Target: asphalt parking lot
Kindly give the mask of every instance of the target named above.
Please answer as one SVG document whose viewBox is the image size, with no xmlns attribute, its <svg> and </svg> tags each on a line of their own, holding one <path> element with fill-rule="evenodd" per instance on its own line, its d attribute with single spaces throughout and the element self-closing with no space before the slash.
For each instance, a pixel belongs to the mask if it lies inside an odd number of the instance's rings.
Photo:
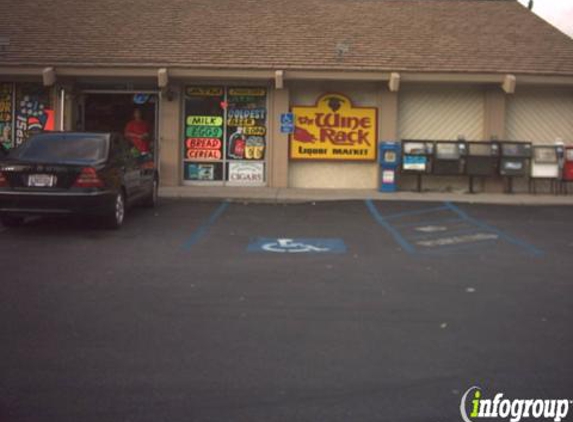
<svg viewBox="0 0 573 422">
<path fill-rule="evenodd" d="M 476 384 L 491 396 L 497 391 L 514 398 L 573 398 L 573 280 L 573 215 L 570 207 L 531 207 L 436 203 L 342 202 L 279 205 L 165 200 L 155 211 L 133 209 L 121 231 L 113 232 L 87 226 L 81 221 L 33 221 L 20 229 L 0 229 L 0 421 L 137 421 L 262 421 L 416 421 L 458 421 L 462 393 Z"/>
</svg>

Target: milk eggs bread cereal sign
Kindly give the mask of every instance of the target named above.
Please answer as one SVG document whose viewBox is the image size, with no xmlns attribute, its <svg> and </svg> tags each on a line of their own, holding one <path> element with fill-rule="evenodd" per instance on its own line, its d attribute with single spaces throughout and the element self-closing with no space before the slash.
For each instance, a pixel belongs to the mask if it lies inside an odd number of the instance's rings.
<svg viewBox="0 0 573 422">
<path fill-rule="evenodd" d="M 292 108 L 295 118 L 295 128 L 290 140 L 290 158 L 294 160 L 373 161 L 376 159 L 378 126 L 377 109 L 373 107 L 354 107 L 350 98 L 340 94 L 326 94 L 319 97 L 315 106 L 297 106 Z"/>
</svg>

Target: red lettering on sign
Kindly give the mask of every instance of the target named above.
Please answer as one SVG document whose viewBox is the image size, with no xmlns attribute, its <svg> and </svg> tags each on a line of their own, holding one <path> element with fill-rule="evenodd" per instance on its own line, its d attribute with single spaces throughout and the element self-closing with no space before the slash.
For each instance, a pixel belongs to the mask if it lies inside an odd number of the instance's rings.
<svg viewBox="0 0 573 422">
<path fill-rule="evenodd" d="M 186 140 L 186 148 L 189 149 L 215 149 L 213 150 L 221 149 L 222 145 L 221 140 L 216 138 L 190 138 Z"/>
<path fill-rule="evenodd" d="M 317 126 L 321 128 L 336 128 L 345 129 L 356 130 L 360 128 L 365 129 L 369 129 L 372 125 L 369 117 L 364 117 L 360 118 L 356 117 L 344 117 L 337 113 L 316 113 L 315 121 Z"/>
<path fill-rule="evenodd" d="M 328 141 L 335 145 L 346 145 L 363 144 L 370 145 L 368 138 L 369 132 L 361 130 L 350 132 L 338 131 L 334 129 L 325 128 L 321 128 L 320 133 L 320 141 L 324 142 Z"/>
<path fill-rule="evenodd" d="M 204 149 L 188 149 L 187 152 L 187 159 L 192 160 L 219 160 L 222 158 L 222 154 L 220 150 Z"/>
</svg>

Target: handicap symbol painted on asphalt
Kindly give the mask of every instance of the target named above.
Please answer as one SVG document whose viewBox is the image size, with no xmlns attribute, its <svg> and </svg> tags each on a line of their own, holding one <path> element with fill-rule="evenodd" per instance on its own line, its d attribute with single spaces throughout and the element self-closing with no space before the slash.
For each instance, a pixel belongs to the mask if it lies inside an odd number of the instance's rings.
<svg viewBox="0 0 573 422">
<path fill-rule="evenodd" d="M 291 238 L 258 238 L 248 246 L 248 252 L 284 253 L 291 254 L 310 253 L 314 254 L 319 253 L 329 253 L 340 254 L 346 252 L 346 247 L 342 239 L 317 239 L 299 238 L 295 239 Z"/>
</svg>

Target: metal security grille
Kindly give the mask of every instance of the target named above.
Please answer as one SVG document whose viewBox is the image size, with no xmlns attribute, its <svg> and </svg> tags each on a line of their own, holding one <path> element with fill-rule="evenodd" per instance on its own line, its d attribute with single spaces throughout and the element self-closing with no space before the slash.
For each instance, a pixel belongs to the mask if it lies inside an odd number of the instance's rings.
<svg viewBox="0 0 573 422">
<path fill-rule="evenodd" d="M 399 107 L 399 136 L 403 139 L 430 139 L 453 140 L 462 135 L 469 140 L 477 140 L 482 139 L 484 119 L 484 92 L 478 89 L 459 88 L 422 87 L 418 88 L 405 89 L 400 92 Z"/>
<path fill-rule="evenodd" d="M 573 142 L 573 92 L 539 91 L 531 91 L 529 92 L 519 92 L 508 98 L 506 119 L 507 129 L 506 137 L 510 140 L 520 140 L 541 143 L 553 143 L 559 138 L 568 143 Z"/>
</svg>

